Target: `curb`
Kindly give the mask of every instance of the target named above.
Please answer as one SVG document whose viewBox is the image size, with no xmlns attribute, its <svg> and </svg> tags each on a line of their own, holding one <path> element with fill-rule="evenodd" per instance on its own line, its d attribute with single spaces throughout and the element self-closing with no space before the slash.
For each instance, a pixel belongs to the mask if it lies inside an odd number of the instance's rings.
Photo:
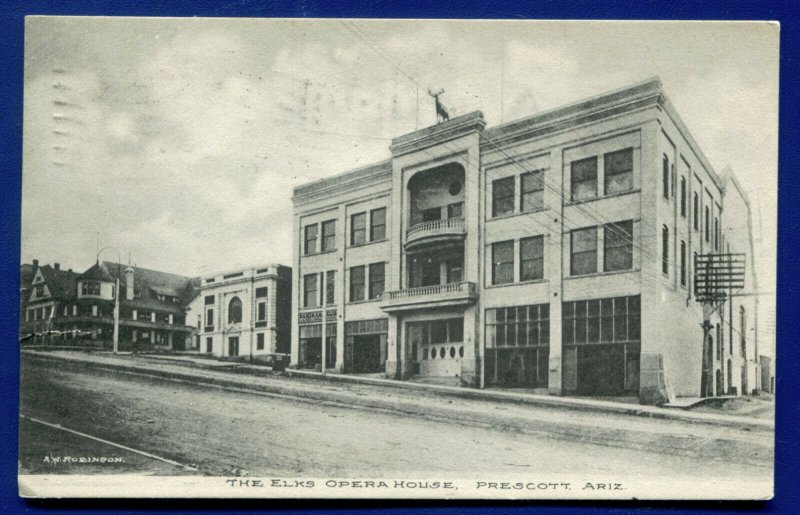
<svg viewBox="0 0 800 515">
<path fill-rule="evenodd" d="M 282 376 L 333 382 L 351 383 L 430 392 L 446 396 L 474 400 L 490 401 L 600 413 L 629 415 L 749 430 L 774 431 L 774 421 L 727 415 L 719 415 L 681 411 L 642 405 L 627 405 L 620 403 L 511 392 L 492 391 L 437 385 L 414 383 L 390 379 L 359 377 L 287 369 Z M 99 368 L 149 374 L 160 377 L 172 377 L 183 380 L 208 383 L 226 387 L 251 389 L 251 390 L 320 400 L 335 401 L 328 393 L 318 391 L 313 394 L 284 388 L 279 385 L 244 384 L 240 381 L 208 377 L 199 377 L 190 373 L 154 369 L 144 364 L 108 363 L 82 359 L 77 356 L 65 356 L 26 351 L 21 351 L 29 356 L 43 360 L 75 362 Z M 233 367 L 212 367 L 191 361 L 165 360 L 164 365 L 198 369 L 232 375 L 245 375 L 253 377 L 267 377 L 273 373 L 268 367 L 253 367 L 246 365 Z M 384 408 L 383 402 L 365 400 L 364 406 Z"/>
</svg>

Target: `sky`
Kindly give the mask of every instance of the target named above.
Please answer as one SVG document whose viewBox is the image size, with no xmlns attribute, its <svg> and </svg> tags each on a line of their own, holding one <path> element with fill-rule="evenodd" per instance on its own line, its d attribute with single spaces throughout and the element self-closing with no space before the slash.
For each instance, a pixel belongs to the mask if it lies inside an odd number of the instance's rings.
<svg viewBox="0 0 800 515">
<path fill-rule="evenodd" d="M 597 22 L 305 20 L 29 17 L 26 24 L 21 262 L 61 263 L 62 267 L 83 270 L 95 262 L 97 246 L 117 249 L 123 262 L 189 276 L 263 263 L 291 263 L 291 193 L 294 186 L 388 158 L 390 139 L 436 122 L 428 89 L 445 89 L 442 100 L 453 116 L 481 109 L 490 127 L 658 75 L 667 94 L 716 171 L 732 167 L 752 204 L 760 285 L 774 291 L 777 205 L 778 29 L 774 24 L 735 22 Z M 100 257 L 115 261 L 118 253 L 109 249 Z"/>
</svg>

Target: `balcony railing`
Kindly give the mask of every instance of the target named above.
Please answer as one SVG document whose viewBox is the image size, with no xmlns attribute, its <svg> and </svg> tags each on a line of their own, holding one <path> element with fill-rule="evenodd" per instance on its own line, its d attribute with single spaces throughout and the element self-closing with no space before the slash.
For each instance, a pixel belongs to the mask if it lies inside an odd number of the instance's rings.
<svg viewBox="0 0 800 515">
<path fill-rule="evenodd" d="M 462 238 L 466 233 L 465 222 L 463 218 L 446 219 L 422 222 L 414 225 L 407 230 L 406 237 L 406 248 L 416 243 L 420 243 L 426 240 L 437 241 L 445 239 L 457 239 Z"/>
<path fill-rule="evenodd" d="M 386 311 L 394 311 L 408 309 L 417 309 L 436 306 L 470 304 L 477 298 L 477 288 L 475 283 L 469 282 L 459 282 L 438 285 L 426 286 L 387 292 L 383 294 L 381 307 Z"/>
</svg>

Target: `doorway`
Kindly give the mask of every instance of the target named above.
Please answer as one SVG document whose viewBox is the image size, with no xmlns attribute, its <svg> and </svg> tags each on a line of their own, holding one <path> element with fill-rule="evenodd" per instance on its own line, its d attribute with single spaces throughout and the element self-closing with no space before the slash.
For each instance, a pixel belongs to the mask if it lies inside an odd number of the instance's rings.
<svg viewBox="0 0 800 515">
<path fill-rule="evenodd" d="M 235 337 L 229 337 L 228 346 L 228 356 L 235 357 L 239 355 L 239 336 Z"/>
<path fill-rule="evenodd" d="M 620 345 L 586 345 L 577 347 L 577 394 L 582 395 L 620 395 L 624 393 L 625 387 L 625 366 L 624 347 Z"/>
<path fill-rule="evenodd" d="M 376 373 L 381 372 L 381 342 L 380 335 L 374 334 L 372 335 L 361 335 L 353 337 L 353 373 Z"/>
</svg>

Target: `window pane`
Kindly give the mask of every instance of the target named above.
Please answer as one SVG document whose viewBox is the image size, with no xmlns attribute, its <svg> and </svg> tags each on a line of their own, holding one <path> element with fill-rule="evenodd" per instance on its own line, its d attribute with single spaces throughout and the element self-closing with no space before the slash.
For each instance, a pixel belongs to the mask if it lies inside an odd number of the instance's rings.
<svg viewBox="0 0 800 515">
<path fill-rule="evenodd" d="M 369 294 L 369 299 L 375 299 L 380 297 L 384 291 L 385 277 L 384 275 L 385 271 L 385 267 L 384 263 L 377 263 L 369 265 L 369 273 L 370 271 L 369 279 L 370 283 Z"/>
<path fill-rule="evenodd" d="M 366 239 L 366 213 L 360 213 L 351 216 L 351 244 L 354 245 L 365 243 Z"/>
<path fill-rule="evenodd" d="M 493 216 L 497 216 L 505 214 L 513 213 L 514 208 L 515 182 L 515 177 L 511 176 L 493 181 L 492 186 L 492 210 Z"/>
<path fill-rule="evenodd" d="M 597 157 L 590 158 L 571 162 L 571 186 L 572 200 L 580 200 L 588 198 L 594 198 L 597 194 Z"/>
<path fill-rule="evenodd" d="M 365 270 L 364 266 L 359 266 L 350 268 L 350 302 L 364 300 L 364 290 Z"/>
<path fill-rule="evenodd" d="M 501 284 L 513 282 L 513 241 L 502 242 L 494 243 L 492 247 L 493 265 L 493 284 Z"/>
<path fill-rule="evenodd" d="M 463 342 L 463 332 L 464 322 L 463 318 L 458 318 L 456 319 L 452 319 L 448 321 L 449 338 L 449 342 Z"/>
<path fill-rule="evenodd" d="M 376 241 L 385 239 L 385 230 L 386 208 L 381 208 L 371 211 L 371 220 L 370 241 Z"/>
<path fill-rule="evenodd" d="M 534 280 L 543 278 L 543 236 L 528 238 L 524 238 L 520 240 L 521 267 L 520 280 Z"/>
<path fill-rule="evenodd" d="M 629 148 L 616 152 L 605 154 L 604 158 L 605 172 L 605 193 L 610 194 L 627 191 L 633 189 L 633 149 Z"/>
<path fill-rule="evenodd" d="M 442 320 L 443 321 L 435 321 L 431 322 L 430 331 L 430 343 L 446 343 L 447 339 L 447 322 Z"/>
<path fill-rule="evenodd" d="M 521 175 L 521 182 L 522 196 L 521 207 L 522 211 L 530 211 L 540 209 L 544 206 L 544 171 L 537 171 L 535 172 L 529 172 Z"/>
</svg>

